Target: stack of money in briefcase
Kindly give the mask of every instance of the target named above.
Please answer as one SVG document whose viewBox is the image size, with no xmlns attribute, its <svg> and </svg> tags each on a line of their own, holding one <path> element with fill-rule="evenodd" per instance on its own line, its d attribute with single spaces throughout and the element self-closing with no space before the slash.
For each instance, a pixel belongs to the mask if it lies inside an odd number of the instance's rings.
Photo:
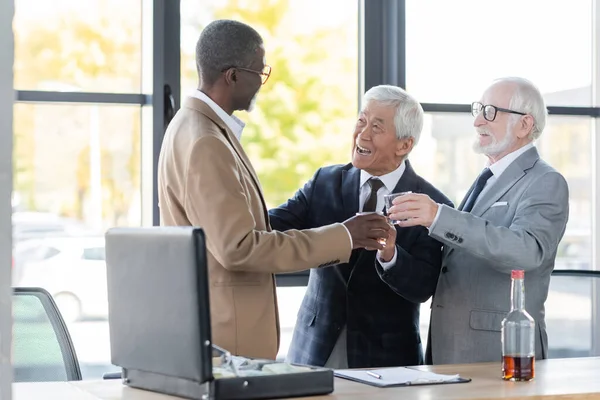
<svg viewBox="0 0 600 400">
<path fill-rule="evenodd" d="M 209 369 L 200 368 L 195 371 L 169 368 L 168 371 L 161 367 L 155 368 L 153 372 L 148 372 L 140 362 L 128 363 L 131 367 L 126 367 L 121 359 L 123 383 L 129 386 L 196 400 L 244 400 L 295 397 L 333 393 L 334 374 L 330 369 L 299 366 L 273 360 L 253 359 L 231 355 L 217 347 L 209 361 L 213 366 Z"/>
<path fill-rule="evenodd" d="M 262 359 L 251 359 L 243 357 L 235 356 L 217 346 L 213 346 L 212 370 L 215 383 L 213 389 L 215 399 L 256 399 L 301 396 L 332 393 L 333 389 L 333 371 L 328 369 L 294 365 L 288 363 Z"/>
</svg>

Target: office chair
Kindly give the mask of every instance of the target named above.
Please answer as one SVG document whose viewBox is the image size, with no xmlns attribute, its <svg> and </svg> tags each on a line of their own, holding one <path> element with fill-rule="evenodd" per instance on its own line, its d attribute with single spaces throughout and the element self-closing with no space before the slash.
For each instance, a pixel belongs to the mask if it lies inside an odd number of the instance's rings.
<svg viewBox="0 0 600 400">
<path fill-rule="evenodd" d="M 82 379 L 79 363 L 68 330 L 56 305 L 50 294 L 46 290 L 39 288 L 13 288 L 13 354 L 12 358 L 14 375 L 14 382 L 74 381 Z"/>
</svg>

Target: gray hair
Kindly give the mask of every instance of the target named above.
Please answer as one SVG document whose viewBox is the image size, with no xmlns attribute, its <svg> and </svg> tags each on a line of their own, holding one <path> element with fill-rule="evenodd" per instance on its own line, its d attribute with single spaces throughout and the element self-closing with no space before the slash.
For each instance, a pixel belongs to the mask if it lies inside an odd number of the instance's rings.
<svg viewBox="0 0 600 400">
<path fill-rule="evenodd" d="M 414 138 L 414 145 L 418 143 L 423 126 L 424 113 L 420 104 L 410 95 L 406 91 L 399 87 L 390 85 L 380 85 L 371 88 L 365 94 L 363 98 L 363 104 L 365 105 L 372 101 L 389 106 L 394 106 L 396 110 L 394 121 L 397 139 Z"/>
<path fill-rule="evenodd" d="M 508 107 L 512 110 L 522 112 L 532 116 L 534 121 L 533 129 L 529 134 L 528 139 L 535 140 L 540 137 L 545 127 L 548 113 L 547 112 L 545 101 L 539 89 L 530 81 L 524 78 L 518 77 L 506 77 L 495 80 L 496 83 L 513 83 L 516 87 Z M 513 125 L 521 116 L 518 115 L 511 116 Z"/>
<path fill-rule="evenodd" d="M 249 68 L 252 61 L 252 57 L 263 43 L 261 36 L 257 31 L 248 25 L 234 20 L 216 20 L 207 25 L 202 32 L 196 46 L 196 64 L 199 76 L 202 82 L 210 85 L 214 84 L 224 69 L 232 67 L 242 67 Z"/>
</svg>

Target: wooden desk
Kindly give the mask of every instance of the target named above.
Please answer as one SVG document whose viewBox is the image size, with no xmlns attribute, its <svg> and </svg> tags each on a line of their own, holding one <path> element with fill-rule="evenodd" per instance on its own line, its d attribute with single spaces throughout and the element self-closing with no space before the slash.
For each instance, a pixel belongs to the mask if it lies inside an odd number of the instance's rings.
<svg viewBox="0 0 600 400">
<path fill-rule="evenodd" d="M 536 362 L 536 379 L 530 382 L 506 382 L 500 379 L 500 363 L 494 363 L 415 367 L 444 374 L 453 374 L 458 373 L 462 376 L 472 378 L 471 383 L 389 388 L 382 389 L 336 378 L 334 393 L 328 396 L 306 397 L 301 399 L 308 400 L 330 400 L 347 399 L 351 400 L 432 399 L 493 399 L 524 398 L 539 399 L 543 398 L 564 399 L 600 399 L 600 358 L 556 359 Z M 13 400 L 62 400 L 66 399 L 79 400 L 181 400 L 178 398 L 130 388 L 123 386 L 120 381 L 93 381 L 45 383 L 13 383 Z"/>
</svg>

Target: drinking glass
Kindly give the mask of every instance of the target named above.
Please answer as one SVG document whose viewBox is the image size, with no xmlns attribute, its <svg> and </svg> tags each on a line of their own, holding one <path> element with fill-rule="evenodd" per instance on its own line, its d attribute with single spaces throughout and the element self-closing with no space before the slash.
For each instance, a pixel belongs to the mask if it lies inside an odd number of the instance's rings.
<svg viewBox="0 0 600 400">
<path fill-rule="evenodd" d="M 401 192 L 389 194 L 384 196 L 384 201 L 386 209 L 387 210 L 389 210 L 393 205 L 393 200 L 397 197 L 412 193 L 411 191 L 404 191 L 406 192 Z M 390 219 L 390 223 L 395 224 L 397 224 L 401 221 Z M 389 211 L 387 214 L 389 215 Z"/>
</svg>

